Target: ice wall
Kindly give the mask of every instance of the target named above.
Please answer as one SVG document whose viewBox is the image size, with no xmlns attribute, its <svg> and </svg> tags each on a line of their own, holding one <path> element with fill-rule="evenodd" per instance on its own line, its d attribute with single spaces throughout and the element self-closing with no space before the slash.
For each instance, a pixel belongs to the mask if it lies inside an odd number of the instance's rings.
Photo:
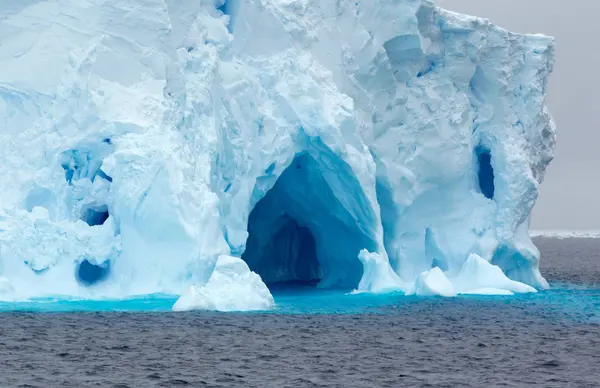
<svg viewBox="0 0 600 388">
<path fill-rule="evenodd" d="M 444 11 L 427 0 L 328 1 L 306 0 L 126 0 L 31 0 L 0 3 L 0 274 L 10 286 L 4 298 L 62 294 L 89 297 L 119 296 L 156 292 L 182 293 L 188 286 L 208 283 L 220 255 L 241 257 L 268 282 L 317 280 L 322 287 L 355 287 L 378 283 L 364 278 L 359 253 L 364 248 L 391 266 L 401 284 L 411 284 L 424 272 L 436 266 L 450 276 L 458 274 L 471 253 L 499 266 L 510 279 L 538 287 L 548 286 L 538 271 L 539 253 L 528 236 L 529 219 L 544 172 L 553 155 L 555 127 L 545 105 L 546 83 L 553 66 L 554 44 L 550 37 L 509 33 L 485 20 Z"/>
</svg>

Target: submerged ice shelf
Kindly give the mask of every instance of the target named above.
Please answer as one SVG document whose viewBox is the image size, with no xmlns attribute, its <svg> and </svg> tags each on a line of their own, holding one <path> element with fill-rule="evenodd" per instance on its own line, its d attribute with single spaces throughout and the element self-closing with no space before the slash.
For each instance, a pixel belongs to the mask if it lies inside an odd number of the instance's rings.
<svg viewBox="0 0 600 388">
<path fill-rule="evenodd" d="M 482 19 L 445 11 L 427 0 L 396 0 L 323 2 L 315 0 L 213 0 L 185 2 L 171 0 L 99 1 L 38 0 L 0 5 L 0 158 L 0 300 L 12 301 L 60 295 L 85 299 L 125 298 L 147 294 L 182 295 L 173 308 L 231 310 L 271 308 L 274 302 L 269 288 L 285 282 L 314 284 L 323 289 L 354 289 L 365 294 L 398 291 L 410 294 L 438 294 L 531 292 L 549 286 L 539 272 L 539 253 L 528 235 L 529 218 L 546 169 L 553 156 L 556 129 L 545 106 L 547 80 L 554 63 L 554 41 L 546 36 L 512 34 Z"/>
</svg>

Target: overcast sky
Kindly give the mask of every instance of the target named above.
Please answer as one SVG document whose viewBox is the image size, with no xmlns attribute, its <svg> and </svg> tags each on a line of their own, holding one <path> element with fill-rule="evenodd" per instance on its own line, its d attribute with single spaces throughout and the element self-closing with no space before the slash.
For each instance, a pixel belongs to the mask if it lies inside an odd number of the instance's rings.
<svg viewBox="0 0 600 388">
<path fill-rule="evenodd" d="M 600 108 L 597 95 L 600 91 L 600 0 L 437 0 L 440 6 L 458 12 L 485 17 L 495 23 L 512 31 L 527 33 L 542 33 L 556 37 L 557 59 L 554 72 L 551 76 L 548 103 L 558 127 L 558 140 L 555 160 L 551 165 L 541 189 L 540 197 L 534 211 L 532 229 L 600 229 L 600 185 L 598 169 L 600 165 L 599 135 L 598 130 Z"/>
</svg>

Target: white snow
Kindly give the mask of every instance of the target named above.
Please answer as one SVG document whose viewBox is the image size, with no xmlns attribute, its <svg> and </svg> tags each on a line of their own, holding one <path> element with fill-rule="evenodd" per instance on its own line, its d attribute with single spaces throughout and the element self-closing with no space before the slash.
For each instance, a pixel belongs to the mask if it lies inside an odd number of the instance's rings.
<svg viewBox="0 0 600 388">
<path fill-rule="evenodd" d="M 182 294 L 173 307 L 174 311 L 203 310 L 224 311 L 222 312 L 237 311 L 268 310 L 274 306 L 274 301 L 267 287 L 258 275 L 250 270 L 245 262 L 241 259 L 229 256 L 220 256 L 217 261 L 216 266 L 207 284 L 200 286 L 191 286 Z"/>
<path fill-rule="evenodd" d="M 185 1 L 166 0 L 37 0 L 0 3 L 0 275 L 5 289 L 20 297 L 63 295 L 85 298 L 123 297 L 151 293 L 183 294 L 178 306 L 226 309 L 261 305 L 244 299 L 245 286 L 256 291 L 259 281 L 242 270 L 235 277 L 215 271 L 223 255 L 241 258 L 268 283 L 282 281 L 319 281 L 319 287 L 342 287 L 374 292 L 403 288 L 418 281 L 429 289 L 445 275 L 459 292 L 466 289 L 452 277 L 464 270 L 482 279 L 461 278 L 469 287 L 523 289 L 500 279 L 498 270 L 490 270 L 471 254 L 499 267 L 509 279 L 542 289 L 548 286 L 539 271 L 539 254 L 528 234 L 529 218 L 555 144 L 555 126 L 545 104 L 546 83 L 554 62 L 554 40 L 544 36 L 509 33 L 486 20 L 441 10 L 428 0 L 229 0 Z M 218 280 L 233 286 L 225 296 Z"/>
</svg>

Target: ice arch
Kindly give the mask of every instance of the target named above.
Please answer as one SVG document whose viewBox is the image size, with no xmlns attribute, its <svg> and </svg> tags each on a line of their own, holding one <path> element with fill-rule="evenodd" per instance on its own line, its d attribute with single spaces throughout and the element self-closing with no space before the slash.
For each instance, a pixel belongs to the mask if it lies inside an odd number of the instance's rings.
<svg viewBox="0 0 600 388">
<path fill-rule="evenodd" d="M 376 252 L 377 246 L 374 235 L 375 216 L 356 177 L 349 166 L 329 150 L 317 153 L 303 152 L 297 154 L 290 165 L 286 168 L 275 184 L 251 211 L 248 224 L 248 238 L 245 251 L 242 256 L 252 270 L 259 274 L 267 284 L 286 282 L 318 282 L 319 287 L 331 287 L 350 288 L 357 287 L 363 271 L 357 254 L 363 249 Z"/>
</svg>

